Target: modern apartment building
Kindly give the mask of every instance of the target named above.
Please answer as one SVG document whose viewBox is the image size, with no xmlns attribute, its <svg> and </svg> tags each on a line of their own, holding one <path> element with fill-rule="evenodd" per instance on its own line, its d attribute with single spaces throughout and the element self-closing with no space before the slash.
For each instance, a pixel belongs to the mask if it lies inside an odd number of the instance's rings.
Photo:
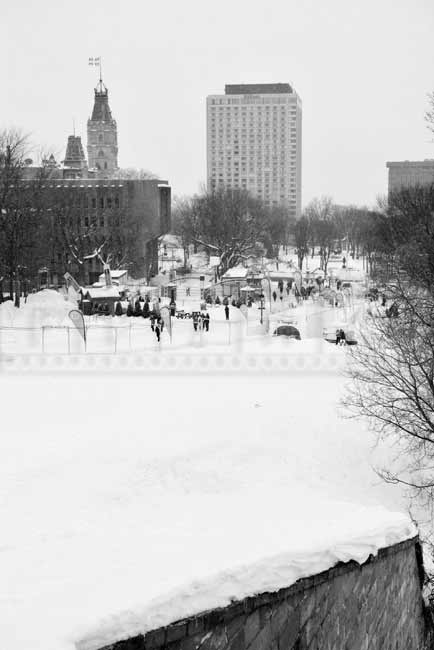
<svg viewBox="0 0 434 650">
<path fill-rule="evenodd" d="M 288 83 L 256 84 L 225 85 L 225 95 L 212 95 L 207 97 L 207 181 L 209 190 L 225 187 L 246 189 L 269 206 L 285 205 L 291 215 L 298 218 L 301 214 L 302 104 L 298 95 Z"/>
<path fill-rule="evenodd" d="M 403 187 L 409 186 L 430 184 L 434 183 L 434 160 L 428 160 L 421 161 L 411 161 L 387 162 L 386 165 L 389 171 L 388 178 L 388 189 L 389 193 L 393 191 L 398 190 Z"/>
</svg>

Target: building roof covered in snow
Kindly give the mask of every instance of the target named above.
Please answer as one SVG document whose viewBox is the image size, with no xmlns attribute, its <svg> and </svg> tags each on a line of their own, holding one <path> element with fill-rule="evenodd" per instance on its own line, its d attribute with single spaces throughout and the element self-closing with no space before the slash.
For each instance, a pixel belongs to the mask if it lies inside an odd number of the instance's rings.
<svg viewBox="0 0 434 650">
<path fill-rule="evenodd" d="M 229 269 L 222 277 L 222 279 L 245 279 L 247 275 L 248 271 L 248 269 L 244 267 L 240 266 L 239 266 Z"/>
<path fill-rule="evenodd" d="M 119 288 L 112 286 L 110 287 L 104 286 L 102 287 L 92 287 L 84 289 L 85 297 L 94 300 L 94 299 L 119 298 Z"/>
</svg>

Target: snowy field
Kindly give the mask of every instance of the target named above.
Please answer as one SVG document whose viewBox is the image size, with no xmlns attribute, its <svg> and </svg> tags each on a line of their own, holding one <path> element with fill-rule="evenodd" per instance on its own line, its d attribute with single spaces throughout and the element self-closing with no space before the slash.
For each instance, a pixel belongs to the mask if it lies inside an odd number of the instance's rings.
<svg viewBox="0 0 434 650">
<path fill-rule="evenodd" d="M 3 411 L 0 444 L 0 501 L 2 505 L 0 543 L 0 640 L 8 650 L 94 650 L 110 643 L 262 591 L 272 591 L 351 559 L 364 562 L 372 552 L 415 535 L 401 491 L 380 481 L 371 466 L 388 462 L 388 452 L 377 447 L 363 423 L 342 419 L 338 404 L 345 382 L 342 373 L 348 352 L 321 339 L 323 328 L 344 324 L 357 330 L 367 306 L 355 295 L 338 309 L 310 300 L 291 308 L 283 301 L 271 314 L 268 334 L 260 324 L 258 307 L 250 308 L 247 318 L 232 306 L 228 323 L 222 306 L 211 308 L 210 332 L 194 332 L 192 322 L 173 319 L 172 342 L 166 329 L 158 345 L 147 319 L 89 317 L 87 348 L 67 315 L 74 305 L 53 292 L 42 292 L 17 311 L 10 302 L 0 305 L 0 353 L 5 361 L 0 378 Z M 268 356 L 278 360 L 284 374 L 241 372 L 237 375 L 175 377 L 170 369 L 177 356 L 210 369 L 224 355 L 234 355 L 248 371 L 250 361 Z M 36 363 L 21 373 L 28 354 L 43 362 L 42 352 L 62 362 L 63 374 L 39 373 Z M 116 361 L 141 361 L 134 373 L 98 372 L 97 358 L 116 368 Z M 301 342 L 271 336 L 276 326 L 290 321 L 301 331 Z M 155 372 L 142 370 L 145 353 Z M 194 299 L 184 306 L 198 309 Z"/>
<path fill-rule="evenodd" d="M 163 377 L 147 378 L 123 375 L 0 376 L 3 411 L 0 447 L 0 498 L 2 505 L 0 544 L 0 644 L 8 650 L 93 650 L 107 643 L 258 592 L 277 589 L 351 558 L 362 561 L 380 548 L 415 535 L 399 491 L 380 482 L 371 468 L 374 457 L 373 439 L 361 423 L 340 419 L 337 404 L 344 382 L 338 371 L 325 375 L 298 374 L 281 377 Z M 381 450 L 375 450 L 375 461 L 382 462 Z"/>
</svg>

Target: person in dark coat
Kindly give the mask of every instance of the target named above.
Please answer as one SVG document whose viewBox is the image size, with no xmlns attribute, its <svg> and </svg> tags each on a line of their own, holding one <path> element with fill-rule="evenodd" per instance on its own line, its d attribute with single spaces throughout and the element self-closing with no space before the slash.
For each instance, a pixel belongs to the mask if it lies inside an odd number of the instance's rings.
<svg viewBox="0 0 434 650">
<path fill-rule="evenodd" d="M 337 329 L 336 332 L 336 345 L 339 345 L 341 340 L 341 331 L 343 330 Z"/>
<path fill-rule="evenodd" d="M 194 331 L 196 331 L 198 330 L 199 318 L 199 314 L 196 312 L 194 312 L 193 315 L 193 323 Z"/>
<path fill-rule="evenodd" d="M 158 342 L 160 342 L 160 328 L 158 322 L 157 323 L 155 326 L 155 332 L 157 339 Z"/>
<path fill-rule="evenodd" d="M 204 317 L 204 321 L 205 329 L 208 333 L 209 329 L 210 317 L 209 313 L 206 313 Z"/>
<path fill-rule="evenodd" d="M 150 314 L 150 322 L 152 331 L 154 331 L 156 318 L 155 317 L 155 313 L 152 311 Z"/>
<path fill-rule="evenodd" d="M 226 320 L 229 320 L 229 306 L 227 305 L 225 305 L 225 312 Z"/>
<path fill-rule="evenodd" d="M 275 292 L 274 290 L 272 294 L 274 302 L 276 302 L 277 296 L 276 290 Z"/>
</svg>

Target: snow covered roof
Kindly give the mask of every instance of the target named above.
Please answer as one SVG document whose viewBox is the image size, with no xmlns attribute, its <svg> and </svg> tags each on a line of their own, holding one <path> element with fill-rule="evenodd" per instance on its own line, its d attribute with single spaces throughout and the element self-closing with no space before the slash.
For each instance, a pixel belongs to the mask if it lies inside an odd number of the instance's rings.
<svg viewBox="0 0 434 650">
<path fill-rule="evenodd" d="M 170 233 L 168 233 L 160 237 L 160 243 L 177 247 L 180 247 L 180 242 L 179 237 Z"/>
<path fill-rule="evenodd" d="M 279 279 L 285 280 L 294 279 L 294 270 L 285 270 L 279 271 L 275 270 L 269 272 L 270 279 L 274 281 L 277 280 L 281 280 Z"/>
<path fill-rule="evenodd" d="M 237 266 L 232 268 L 227 271 L 226 272 L 222 277 L 226 279 L 242 279 L 246 277 L 248 272 L 247 268 L 241 266 Z"/>
<path fill-rule="evenodd" d="M 92 299 L 114 298 L 118 298 L 120 294 L 118 288 L 113 286 L 109 287 L 104 286 L 102 287 L 98 287 L 84 288 L 85 296 L 89 296 Z"/>
</svg>

